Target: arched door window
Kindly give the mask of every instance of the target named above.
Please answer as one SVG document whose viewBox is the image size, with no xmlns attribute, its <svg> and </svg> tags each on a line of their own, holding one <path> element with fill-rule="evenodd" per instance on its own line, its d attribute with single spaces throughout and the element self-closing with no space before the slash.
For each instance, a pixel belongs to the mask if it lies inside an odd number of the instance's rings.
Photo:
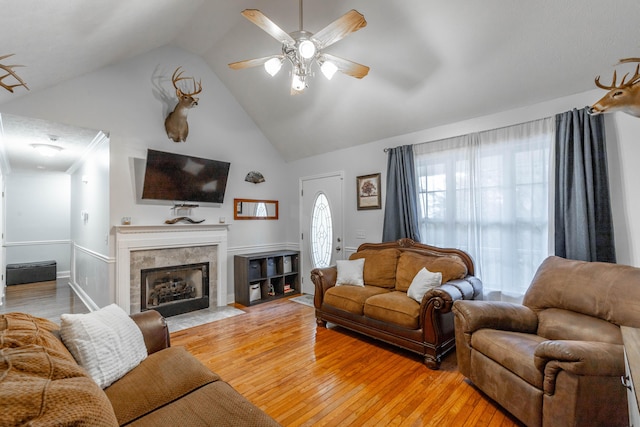
<svg viewBox="0 0 640 427">
<path fill-rule="evenodd" d="M 315 199 L 312 210 L 311 221 L 311 231 L 310 246 L 311 258 L 313 263 L 313 267 L 318 268 L 329 267 L 331 260 L 333 237 L 333 226 L 331 216 L 331 210 L 326 196 L 321 192 Z"/>
</svg>

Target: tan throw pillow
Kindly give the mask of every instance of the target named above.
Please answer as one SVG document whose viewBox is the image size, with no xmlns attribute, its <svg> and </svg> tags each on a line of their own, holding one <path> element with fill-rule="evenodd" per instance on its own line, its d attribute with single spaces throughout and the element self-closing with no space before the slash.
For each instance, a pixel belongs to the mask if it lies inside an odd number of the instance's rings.
<svg viewBox="0 0 640 427">
<path fill-rule="evenodd" d="M 410 251 L 405 251 L 399 256 L 396 277 L 396 291 L 407 292 L 408 289 L 417 273 L 424 267 L 433 272 L 438 272 L 442 273 L 442 282 L 443 284 L 451 280 L 463 278 L 467 275 L 466 265 L 461 261 L 455 258 L 445 256 L 441 257 L 424 255 Z"/>
<path fill-rule="evenodd" d="M 364 273 L 364 284 L 386 288 L 394 288 L 396 280 L 396 275 L 397 263 L 400 251 L 396 249 L 385 249 L 379 250 L 371 249 L 367 249 L 351 254 L 350 259 L 352 260 L 365 258 Z"/>
</svg>

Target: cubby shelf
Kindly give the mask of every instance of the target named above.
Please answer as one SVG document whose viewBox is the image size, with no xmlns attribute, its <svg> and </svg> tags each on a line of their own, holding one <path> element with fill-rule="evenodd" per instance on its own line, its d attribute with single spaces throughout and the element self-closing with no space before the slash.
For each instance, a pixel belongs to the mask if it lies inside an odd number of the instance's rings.
<svg viewBox="0 0 640 427">
<path fill-rule="evenodd" d="M 299 251 L 276 251 L 248 254 L 234 255 L 234 282 L 235 302 L 245 306 L 249 306 L 293 295 L 300 294 Z"/>
</svg>

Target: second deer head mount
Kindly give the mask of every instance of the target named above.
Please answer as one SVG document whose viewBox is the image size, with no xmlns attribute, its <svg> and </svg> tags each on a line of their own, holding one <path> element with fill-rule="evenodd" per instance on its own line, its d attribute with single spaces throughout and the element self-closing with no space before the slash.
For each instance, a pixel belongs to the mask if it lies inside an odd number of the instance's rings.
<svg viewBox="0 0 640 427">
<path fill-rule="evenodd" d="M 596 86 L 602 89 L 608 90 L 607 94 L 591 106 L 589 109 L 590 114 L 600 114 L 621 111 L 636 117 L 640 117 L 640 64 L 637 64 L 634 75 L 627 81 L 628 73 L 624 75 L 619 85 L 616 84 L 617 77 L 615 69 L 613 75 L 612 84 L 609 86 L 601 84 L 599 80 L 600 76 L 596 77 L 595 82 Z M 640 58 L 627 58 L 619 60 L 618 65 L 624 63 L 640 63 L 640 59 Z"/>
<path fill-rule="evenodd" d="M 202 91 L 202 86 L 200 81 L 196 82 L 193 77 L 182 77 L 183 71 L 180 71 L 181 67 L 177 67 L 172 76 L 172 82 L 175 89 L 178 102 L 173 111 L 169 114 L 165 120 L 165 127 L 168 137 L 175 142 L 186 142 L 187 137 L 189 132 L 187 118 L 188 110 L 198 105 L 199 98 L 193 97 Z M 178 85 L 178 82 L 183 80 L 191 80 L 193 83 L 193 92 L 183 92 Z"/>
</svg>

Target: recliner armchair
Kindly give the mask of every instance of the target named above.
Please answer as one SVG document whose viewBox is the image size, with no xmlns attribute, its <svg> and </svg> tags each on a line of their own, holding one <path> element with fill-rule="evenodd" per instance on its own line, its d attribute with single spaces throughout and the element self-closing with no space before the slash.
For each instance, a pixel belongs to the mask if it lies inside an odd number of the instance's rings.
<svg viewBox="0 0 640 427">
<path fill-rule="evenodd" d="M 623 342 L 619 325 L 640 327 L 640 268 L 607 263 L 574 261 L 552 256 L 542 263 L 524 297 L 522 305 L 502 302 L 478 301 L 456 301 L 453 306 L 458 369 L 477 387 L 528 426 L 628 426 L 626 391 L 619 380 L 624 373 Z"/>
</svg>

